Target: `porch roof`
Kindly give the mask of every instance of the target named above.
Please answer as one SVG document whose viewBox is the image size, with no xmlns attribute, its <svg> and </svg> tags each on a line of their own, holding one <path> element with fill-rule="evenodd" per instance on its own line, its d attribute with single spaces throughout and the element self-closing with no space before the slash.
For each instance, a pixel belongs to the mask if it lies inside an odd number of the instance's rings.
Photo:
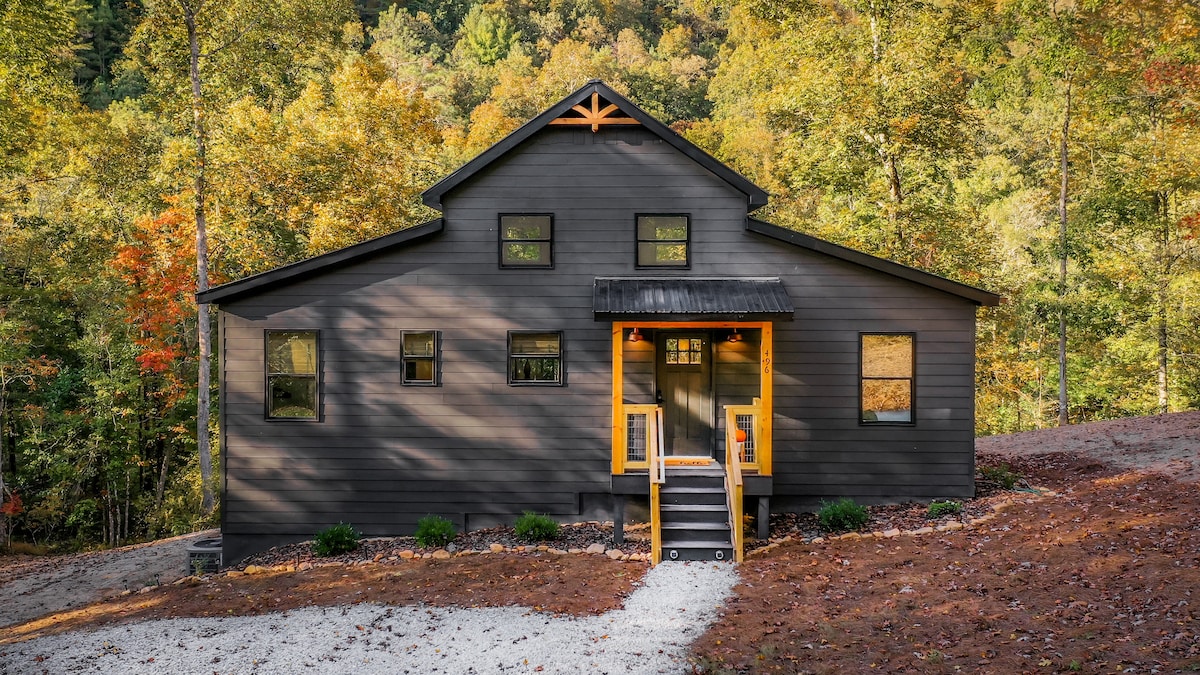
<svg viewBox="0 0 1200 675">
<path fill-rule="evenodd" d="M 596 278 L 594 282 L 593 307 L 595 320 L 641 320 L 674 321 L 729 320 L 735 321 L 790 320 L 794 318 L 794 307 L 780 278 L 694 278 L 644 277 L 640 278 Z"/>
</svg>

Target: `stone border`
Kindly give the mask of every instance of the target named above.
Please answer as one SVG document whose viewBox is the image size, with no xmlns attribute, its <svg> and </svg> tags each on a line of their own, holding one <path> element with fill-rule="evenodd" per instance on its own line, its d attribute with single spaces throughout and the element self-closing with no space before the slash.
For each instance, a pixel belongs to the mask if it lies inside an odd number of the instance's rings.
<svg viewBox="0 0 1200 675">
<path fill-rule="evenodd" d="M 869 539 L 889 539 L 904 536 L 916 536 L 944 532 L 960 531 L 979 526 L 994 519 L 997 514 L 1015 504 L 1017 500 L 1013 498 L 1007 498 L 991 506 L 992 512 L 966 521 L 954 520 L 934 526 L 928 526 L 911 530 L 902 530 L 895 528 L 884 531 L 873 531 L 865 533 L 851 532 L 827 537 L 819 536 L 810 539 L 794 537 L 790 535 L 773 540 L 768 545 L 746 552 L 745 557 L 756 556 L 778 548 L 782 544 L 798 541 L 809 544 L 821 544 L 833 541 Z M 1031 488 L 1033 498 L 1057 497 L 1058 493 L 1047 488 L 1036 488 Z"/>
</svg>

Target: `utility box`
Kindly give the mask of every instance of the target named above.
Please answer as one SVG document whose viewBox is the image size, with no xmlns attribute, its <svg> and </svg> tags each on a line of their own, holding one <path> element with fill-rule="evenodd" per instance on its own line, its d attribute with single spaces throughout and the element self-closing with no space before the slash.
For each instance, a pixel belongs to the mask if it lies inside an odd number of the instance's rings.
<svg viewBox="0 0 1200 675">
<path fill-rule="evenodd" d="M 222 539 L 218 537 L 201 539 L 188 546 L 188 566 L 187 573 L 192 574 L 210 574 L 218 572 L 222 564 Z"/>
</svg>

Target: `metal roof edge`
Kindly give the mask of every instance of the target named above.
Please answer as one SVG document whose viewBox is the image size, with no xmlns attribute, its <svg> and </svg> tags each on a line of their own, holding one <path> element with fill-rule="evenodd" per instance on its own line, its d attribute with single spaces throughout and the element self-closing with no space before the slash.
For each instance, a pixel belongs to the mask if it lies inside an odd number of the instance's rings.
<svg viewBox="0 0 1200 675">
<path fill-rule="evenodd" d="M 934 274 L 823 240 L 798 231 L 792 230 L 757 219 L 748 216 L 746 223 L 746 230 L 858 265 L 963 298 L 982 306 L 995 306 L 1000 304 L 1003 298 L 997 294 Z"/>
<path fill-rule="evenodd" d="M 348 265 L 364 258 L 376 255 L 392 248 L 412 243 L 442 232 L 444 225 L 443 219 L 439 218 L 340 249 L 217 286 L 196 294 L 197 303 L 217 303 L 247 296 Z"/>
</svg>

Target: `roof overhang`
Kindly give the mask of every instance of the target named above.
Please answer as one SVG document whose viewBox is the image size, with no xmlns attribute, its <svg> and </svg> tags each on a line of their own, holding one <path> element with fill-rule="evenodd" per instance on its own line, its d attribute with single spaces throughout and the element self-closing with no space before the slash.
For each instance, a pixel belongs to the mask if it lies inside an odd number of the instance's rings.
<svg viewBox="0 0 1200 675">
<path fill-rule="evenodd" d="M 788 229 L 753 218 L 747 218 L 745 230 L 866 268 L 957 296 L 981 306 L 997 306 L 1004 300 L 1000 295 L 914 268 L 848 248 L 793 230 Z"/>
<path fill-rule="evenodd" d="M 443 232 L 443 220 L 439 218 L 425 223 L 404 229 L 354 245 L 215 287 L 196 295 L 198 303 L 214 303 L 229 302 L 344 267 L 379 254 L 429 238 Z"/>
<path fill-rule="evenodd" d="M 598 321 L 791 321 L 794 317 L 795 308 L 779 278 L 699 278 L 639 277 L 635 278 L 596 278 L 594 282 L 593 301 L 594 318 Z"/>
</svg>

